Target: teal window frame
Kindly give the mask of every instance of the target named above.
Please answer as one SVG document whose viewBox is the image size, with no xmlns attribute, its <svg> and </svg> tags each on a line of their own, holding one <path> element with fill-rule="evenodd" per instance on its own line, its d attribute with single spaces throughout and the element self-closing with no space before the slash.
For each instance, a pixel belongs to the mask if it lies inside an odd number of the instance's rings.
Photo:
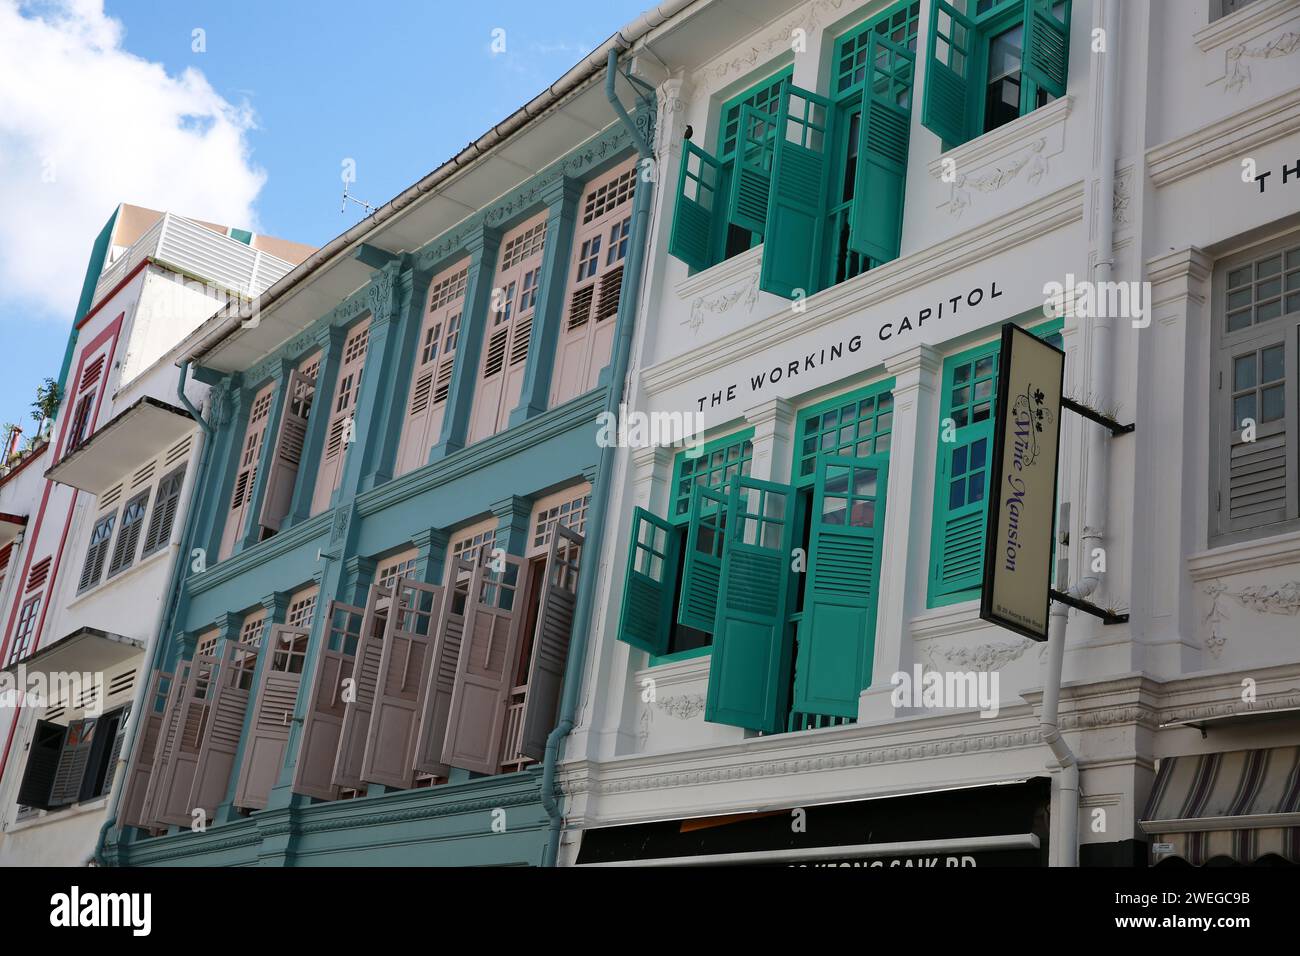
<svg viewBox="0 0 1300 956">
<path fill-rule="evenodd" d="M 968 429 L 966 441 L 944 442 L 945 421 L 952 417 L 954 389 L 965 385 L 954 381 L 955 370 L 994 355 L 994 364 L 989 401 L 996 406 L 997 376 L 996 357 L 1000 348 L 1000 339 L 996 338 L 945 358 L 942 367 L 930 552 L 927 579 L 927 608 L 937 608 L 974 600 L 980 596 L 981 586 L 945 590 L 940 571 L 943 556 L 945 529 L 951 501 L 951 482 L 945 470 L 954 451 L 953 445 L 963 446 L 982 437 L 988 438 L 981 467 L 967 461 L 963 471 L 964 476 L 980 471 L 984 476 L 982 505 L 978 513 L 979 554 L 973 564 L 981 569 L 989 489 L 987 476 L 992 454 L 992 409 L 986 423 L 971 422 L 958 428 Z M 1031 333 L 1045 340 L 1057 335 L 1064 328 L 1064 318 L 1056 318 L 1029 327 Z M 971 388 L 976 380 L 972 377 Z"/>
<path fill-rule="evenodd" d="M 737 154 L 743 138 L 743 124 L 746 107 L 754 112 L 775 117 L 782 85 L 791 82 L 793 77 L 793 63 L 767 75 L 721 105 L 715 146 L 717 159 L 724 169 L 726 182 L 732 182 L 735 174 Z M 744 249 L 733 246 L 732 230 L 743 228 L 732 223 L 735 210 L 731 208 L 728 196 L 728 207 L 723 226 L 721 262 L 763 243 L 763 234 L 750 230 L 749 240 Z M 766 138 L 773 138 L 777 129 L 774 124 L 765 129 Z M 771 168 L 771 149 L 766 151 L 766 167 Z"/>
</svg>

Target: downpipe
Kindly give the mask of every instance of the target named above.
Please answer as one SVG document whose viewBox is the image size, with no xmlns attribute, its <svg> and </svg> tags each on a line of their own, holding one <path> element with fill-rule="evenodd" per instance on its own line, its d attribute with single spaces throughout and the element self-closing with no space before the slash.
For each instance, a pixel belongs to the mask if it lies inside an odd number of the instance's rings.
<svg viewBox="0 0 1300 956">
<path fill-rule="evenodd" d="M 157 664 L 160 649 L 165 646 L 164 634 L 169 628 L 172 612 L 179 599 L 179 590 L 188 558 L 193 516 L 198 512 L 192 500 L 185 512 L 165 599 L 160 604 L 152 633 L 152 643 L 146 651 L 146 666 L 138 676 L 124 738 L 125 745 L 120 751 L 113 778 L 115 785 L 110 795 L 107 816 L 99 831 L 94 849 L 86 864 L 107 866 L 103 848 L 108 834 L 116 824 L 122 795 L 127 785 L 127 769 L 136 741 L 138 726 L 144 712 L 150 678 Z M 200 427 L 197 466 L 186 477 L 187 488 L 183 490 L 182 499 L 193 499 L 199 492 L 199 482 L 205 471 L 212 443 L 213 427 L 184 393 L 191 362 L 186 360 L 181 363 L 177 386 L 177 395 L 181 404 L 192 416 Z"/>
<path fill-rule="evenodd" d="M 562 809 L 555 790 L 560 748 L 575 724 L 599 570 L 605 516 L 609 502 L 616 448 L 613 444 L 602 447 L 589 515 L 582 564 L 589 571 L 581 574 L 576 598 L 577 612 L 571 628 L 571 641 L 565 671 L 559 721 L 546 740 L 541 787 L 542 802 L 549 819 L 548 836 L 541 865 L 548 867 L 556 866 L 563 821 Z M 654 182 L 642 180 L 634 193 L 633 231 L 623 289 L 630 293 L 624 296 L 621 307 L 627 311 L 620 316 L 605 410 L 609 414 L 616 414 L 623 400 L 641 284 Z M 614 48 L 607 55 L 605 93 L 620 122 L 628 129 L 641 157 L 653 159 L 651 148 L 642 142 L 637 128 L 618 98 L 615 88 L 618 54 Z"/>
</svg>

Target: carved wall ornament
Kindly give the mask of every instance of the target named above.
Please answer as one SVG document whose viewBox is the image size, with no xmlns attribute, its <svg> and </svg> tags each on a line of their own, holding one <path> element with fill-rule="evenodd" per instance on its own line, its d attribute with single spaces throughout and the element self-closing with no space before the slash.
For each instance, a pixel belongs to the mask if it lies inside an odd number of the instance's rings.
<svg viewBox="0 0 1300 956">
<path fill-rule="evenodd" d="M 792 38 L 796 29 L 802 29 L 809 36 L 826 21 L 834 18 L 833 14 L 844 7 L 846 0 L 814 0 L 800 15 L 786 23 L 780 28 L 755 41 L 745 51 L 698 72 L 695 77 L 707 77 L 715 81 L 724 79 L 733 73 L 746 73 L 782 53 L 792 50 Z M 832 14 L 824 20 L 825 14 Z"/>
<path fill-rule="evenodd" d="M 1225 88 L 1228 92 L 1238 93 L 1252 82 L 1252 71 L 1246 59 L 1270 59 L 1288 56 L 1300 48 L 1300 34 L 1288 31 L 1269 42 L 1252 46 L 1245 42 L 1236 45 L 1225 51 Z"/>
<path fill-rule="evenodd" d="M 952 646 L 940 648 L 933 642 L 923 650 L 932 669 L 939 671 L 954 669 L 977 671 L 995 671 L 1022 657 L 1029 648 L 1039 643 L 1028 639 L 1010 642 L 993 642 L 971 646 Z"/>
<path fill-rule="evenodd" d="M 705 706 L 705 696 L 701 694 L 684 694 L 684 695 L 664 697 L 656 701 L 656 707 L 665 713 L 679 720 L 689 720 L 704 712 Z"/>
<path fill-rule="evenodd" d="M 1222 606 L 1223 599 L 1235 601 L 1247 610 L 1257 614 L 1265 614 L 1294 616 L 1300 613 L 1300 580 L 1281 584 L 1251 585 L 1236 591 L 1230 590 L 1218 579 L 1204 584 L 1203 591 L 1211 600 L 1205 619 L 1211 630 L 1205 639 L 1206 648 L 1217 658 L 1228 641 L 1220 625 L 1229 618 Z"/>
<path fill-rule="evenodd" d="M 958 172 L 951 186 L 947 207 L 949 214 L 958 219 L 972 203 L 972 191 L 992 194 L 1018 178 L 1022 178 L 1031 185 L 1037 185 L 1050 170 L 1049 157 L 1046 153 L 1047 141 L 1045 137 L 1040 137 L 1032 142 L 1025 150 L 1013 159 L 996 163 L 986 171 L 975 174 Z M 943 172 L 941 168 L 934 174 L 942 180 Z"/>
<path fill-rule="evenodd" d="M 752 312 L 759 299 L 759 273 L 755 271 L 743 279 L 743 283 L 739 288 L 726 292 L 710 295 L 702 294 L 695 297 L 692 301 L 689 316 L 682 323 L 690 328 L 692 332 L 698 333 L 705 321 L 706 313 L 721 314 L 738 305 L 743 306 L 748 314 Z"/>
<path fill-rule="evenodd" d="M 1132 224 L 1132 212 L 1134 167 L 1128 166 L 1119 172 L 1114 179 L 1114 187 L 1112 201 L 1114 220 L 1117 225 Z"/>
</svg>

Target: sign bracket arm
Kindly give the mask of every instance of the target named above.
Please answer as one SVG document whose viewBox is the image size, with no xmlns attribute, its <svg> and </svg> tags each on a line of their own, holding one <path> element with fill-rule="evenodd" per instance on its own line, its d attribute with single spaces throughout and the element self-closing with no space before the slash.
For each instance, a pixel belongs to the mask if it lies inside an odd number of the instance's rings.
<svg viewBox="0 0 1300 956">
<path fill-rule="evenodd" d="M 1108 429 L 1114 437 L 1135 432 L 1135 423 L 1123 424 L 1112 417 L 1097 411 L 1088 406 L 1071 399 L 1061 396 L 1061 406 Z"/>
<path fill-rule="evenodd" d="M 1104 609 L 1093 603 L 1070 595 L 1054 588 L 1049 590 L 1050 598 L 1073 608 L 1101 619 L 1104 625 L 1112 625 L 1129 623 L 1129 613 L 1115 613 Z"/>
</svg>

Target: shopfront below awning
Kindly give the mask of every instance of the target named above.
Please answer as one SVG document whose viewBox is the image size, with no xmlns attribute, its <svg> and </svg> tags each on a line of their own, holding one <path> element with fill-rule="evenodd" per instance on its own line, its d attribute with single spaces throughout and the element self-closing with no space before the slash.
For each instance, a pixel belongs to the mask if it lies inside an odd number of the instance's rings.
<svg viewBox="0 0 1300 956">
<path fill-rule="evenodd" d="M 1154 865 L 1180 862 L 1193 865 L 1236 865 L 1300 864 L 1300 747 L 1294 746 L 1170 757 L 1161 761 L 1148 804 L 1140 824 L 1150 840 Z"/>
</svg>

